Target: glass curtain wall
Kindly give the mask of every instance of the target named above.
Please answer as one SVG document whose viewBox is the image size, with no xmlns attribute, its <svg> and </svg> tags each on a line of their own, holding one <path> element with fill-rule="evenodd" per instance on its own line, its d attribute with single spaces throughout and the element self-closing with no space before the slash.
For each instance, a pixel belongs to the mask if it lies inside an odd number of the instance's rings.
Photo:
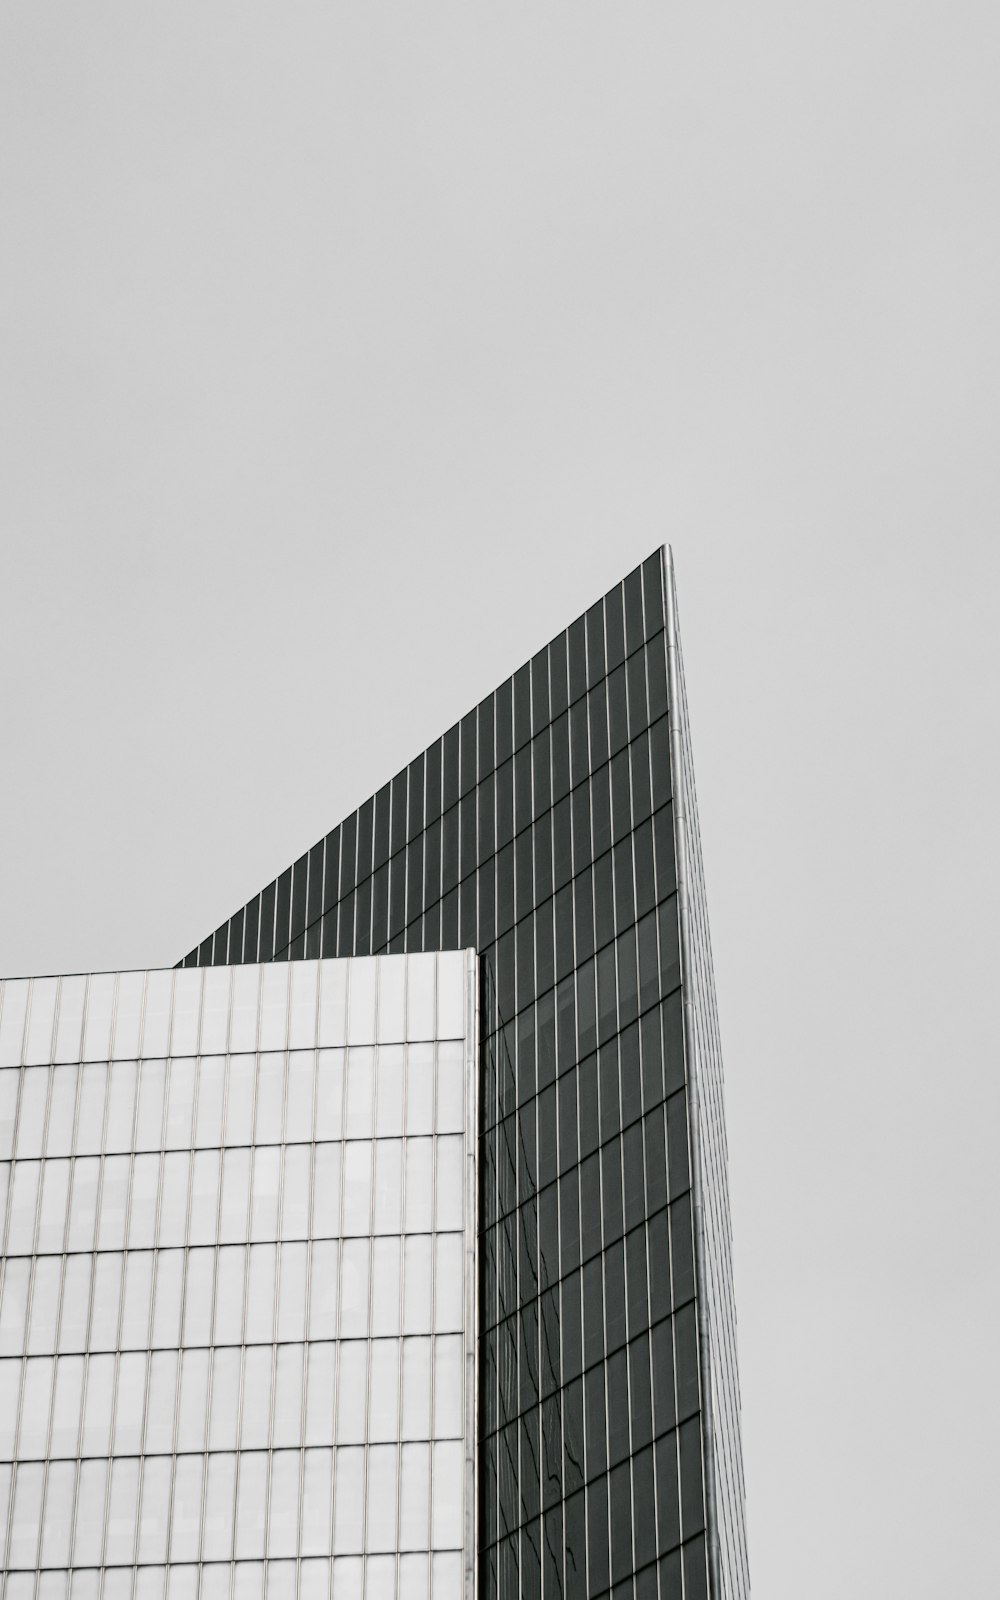
<svg viewBox="0 0 1000 1600">
<path fill-rule="evenodd" d="M 706 1279 L 694 1227 L 691 1057 L 682 991 L 671 742 L 666 556 L 658 551 L 189 954 L 186 965 L 474 946 L 481 955 L 479 1553 L 482 1596 L 602 1596 L 697 1600 L 709 1593 L 714 1495 L 707 1487 L 706 1328 L 698 1298 Z"/>
<path fill-rule="evenodd" d="M 0 1556 L 7 1600 L 312 1600 L 410 1597 L 463 1600 L 473 1507 L 474 1290 L 475 960 L 456 954 L 14 981 L 0 985 Z"/>
</svg>

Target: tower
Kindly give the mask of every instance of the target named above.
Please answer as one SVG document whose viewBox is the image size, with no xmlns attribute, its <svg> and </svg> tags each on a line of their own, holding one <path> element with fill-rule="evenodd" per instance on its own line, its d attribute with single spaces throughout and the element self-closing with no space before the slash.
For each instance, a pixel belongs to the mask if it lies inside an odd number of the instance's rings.
<svg viewBox="0 0 1000 1600">
<path fill-rule="evenodd" d="M 479 953 L 478 1294 L 478 1571 L 481 1596 L 651 1596 L 742 1600 L 748 1591 L 722 1068 L 672 558 L 663 548 L 641 565 L 199 945 L 182 964 L 204 966 L 473 948 Z"/>
</svg>

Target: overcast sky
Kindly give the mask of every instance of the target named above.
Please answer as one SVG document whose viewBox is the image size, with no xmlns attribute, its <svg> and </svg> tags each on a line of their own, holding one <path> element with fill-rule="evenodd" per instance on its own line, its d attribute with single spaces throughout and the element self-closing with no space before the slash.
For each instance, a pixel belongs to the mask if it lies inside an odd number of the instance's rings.
<svg viewBox="0 0 1000 1600">
<path fill-rule="evenodd" d="M 994 2 L 508 6 L 4 4 L 0 10 L 0 618 L 4 773 L 0 795 L 0 972 L 13 974 L 171 964 L 665 538 L 674 543 L 726 1061 L 751 1571 L 760 1600 L 997 1594 L 998 1437 L 997 663 L 1000 478 L 1000 14 Z"/>
</svg>

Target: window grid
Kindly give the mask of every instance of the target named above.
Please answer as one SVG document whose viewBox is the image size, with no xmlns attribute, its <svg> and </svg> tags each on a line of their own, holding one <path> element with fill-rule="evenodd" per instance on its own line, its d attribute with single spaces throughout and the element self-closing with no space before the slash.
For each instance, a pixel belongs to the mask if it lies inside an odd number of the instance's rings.
<svg viewBox="0 0 1000 1600">
<path fill-rule="evenodd" d="M 230 1099 L 238 1092 L 230 1067 L 248 1057 L 191 1056 L 111 1063 L 124 1079 L 132 1075 L 128 1132 L 108 1133 L 115 1107 L 106 1062 L 65 1063 L 76 1069 L 68 1156 L 47 1156 L 56 1063 L 21 1064 L 23 1027 L 14 1047 L 0 1035 L 11 1065 L 0 1071 L 0 1140 L 13 1156 L 11 1198 L 22 1192 L 17 1173 L 37 1176 L 20 1256 L 5 1254 L 0 1273 L 0 1380 L 15 1409 L 11 1440 L 0 1439 L 0 1487 L 8 1479 L 9 1500 L 2 1505 L 7 1591 L 21 1594 L 36 1562 L 43 1562 L 45 1590 L 52 1590 L 50 1500 L 70 1490 L 64 1562 L 74 1561 L 74 1594 L 85 1573 L 121 1592 L 118 1574 L 133 1569 L 145 1586 L 149 1573 L 169 1572 L 172 1593 L 187 1562 L 208 1562 L 213 1597 L 240 1593 L 242 1476 L 255 1468 L 264 1490 L 258 1554 L 270 1594 L 272 1565 L 301 1574 L 309 1473 L 327 1483 L 323 1563 L 309 1553 L 310 1584 L 329 1559 L 354 1562 L 336 1554 L 338 1473 L 344 1450 L 362 1464 L 360 1551 L 376 1491 L 371 1474 L 376 1456 L 391 1482 L 405 1445 L 393 1440 L 416 1438 L 427 1455 L 429 1487 L 423 1532 L 425 1549 L 452 1548 L 459 1564 L 445 1555 L 424 1558 L 442 1596 L 460 1593 L 463 1407 L 453 1388 L 464 1386 L 464 1266 L 458 1264 L 465 1227 L 466 1051 L 452 998 L 436 1020 L 440 999 L 434 980 L 439 961 L 429 963 L 431 1019 L 418 1023 L 416 1044 L 357 1043 L 349 1023 L 340 1043 L 290 1051 L 287 1027 L 278 1052 L 254 1051 L 247 1143 L 226 1144 Z M 342 1360 L 334 1360 L 334 1409 L 325 1436 L 309 1426 L 313 1350 L 336 1352 L 338 1335 L 359 1334 L 353 1344 L 364 1352 L 365 1398 L 358 1444 L 340 1444 Z M 398 1426 L 387 1434 L 373 1407 L 374 1350 L 388 1352 L 400 1424 L 404 1403 L 404 1350 L 420 1351 L 429 1395 L 424 1422 L 415 1434 Z M 392 1593 L 420 1558 L 397 1549 L 402 1536 L 398 1482 L 385 1557 L 359 1554 L 357 1571 L 349 1564 L 339 1576 L 346 1593 L 356 1576 L 370 1594 Z M 73 1181 L 78 1161 L 96 1166 L 91 1236 L 86 1249 L 69 1250 Z M 269 1378 L 263 1448 L 246 1450 L 249 1362 L 253 1350 L 264 1353 Z M 219 1317 L 224 1314 L 219 1263 L 223 1250 L 240 1251 L 240 1325 L 234 1336 L 240 1342 L 218 1344 Z M 227 1352 L 235 1358 L 236 1414 L 228 1450 L 215 1448 L 216 1383 Z M 335 1222 L 313 1238 L 320 1150 L 339 1150 Z M 240 1201 L 243 1245 L 227 1246 L 223 1212 L 228 1154 L 247 1157 Z M 169 1433 L 161 1442 L 152 1439 L 154 1359 L 175 1352 Z M 63 1300 L 71 1261 L 89 1269 L 82 1329 L 65 1350 Z M 334 1322 L 317 1328 L 313 1308 L 319 1250 L 339 1264 Z M 147 1155 L 157 1165 L 152 1193 L 147 1184 L 142 1203 L 153 1201 L 150 1249 L 132 1248 L 138 1201 L 137 1162 Z M 269 1321 L 250 1344 L 252 1252 L 259 1250 L 270 1281 Z M 316 1138 L 324 1064 L 338 1081 L 337 1140 Z M 412 1239 L 426 1257 L 427 1311 L 414 1322 L 407 1301 Z M 157 1338 L 157 1294 L 167 1258 L 175 1279 L 175 1338 Z M 56 1288 L 40 1355 L 34 1354 L 35 1288 L 41 1271 Z M 254 1229 L 261 1154 L 274 1156 L 271 1225 Z M 144 1072 L 159 1082 L 158 1140 L 139 1138 Z M 63 1173 L 62 1221 L 41 1237 L 47 1170 Z M 99 1132 L 82 1142 L 80 1111 L 86 1076 L 102 1094 Z M 364 1284 L 361 1314 L 349 1330 L 346 1325 L 348 1252 L 355 1252 Z M 142 1547 L 150 1496 L 159 1484 L 159 1564 Z M 228 1548 L 220 1556 L 212 1485 L 218 1479 L 229 1499 Z M 361 1208 L 352 1225 L 348 1218 L 349 1151 L 360 1152 Z M 466 958 L 442 958 L 442 978 L 458 984 L 458 1019 L 465 1007 Z M 45 1408 L 38 1446 L 29 1448 L 24 1407 L 30 1390 Z M 132 1264 L 146 1276 L 142 1330 L 128 1311 Z M 392 1302 L 376 1301 L 379 1246 L 398 1263 L 390 1275 Z M 28 1091 L 43 1105 L 29 1155 L 21 1137 Z M 213 1145 L 199 1126 L 209 1090 L 221 1090 Z M 71 1415 L 54 1439 L 61 1382 L 77 1382 Z M 305 1177 L 306 1225 L 300 1220 L 286 1239 L 286 1220 L 300 1202 L 288 1187 L 294 1164 L 299 1196 Z M 278 1080 L 277 1122 L 265 1127 L 263 1084 Z M 295 1083 L 308 1099 L 308 1127 L 292 1126 L 292 1094 Z M 175 1084 L 191 1092 L 183 1098 L 184 1132 L 170 1132 Z M 297 1427 L 278 1416 L 282 1385 L 291 1380 Z M 105 1395 L 101 1439 L 87 1439 L 93 1400 Z M 181 1188 L 171 1193 L 166 1174 L 171 1144 L 187 1145 L 177 1153 Z M 21 998 L 10 984 L 0 988 L 0 1030 L 5 1006 L 9 1023 Z M 183 1221 L 178 1234 L 163 1243 L 164 1203 Z M 26 1523 L 17 1506 L 29 1491 L 38 1493 L 35 1519 Z M 0 1238 L 9 1243 L 15 1207 L 4 1207 Z M 413 1160 L 421 1183 L 430 1179 L 429 1197 L 406 1180 Z M 285 1326 L 287 1293 L 293 1287 L 297 1323 Z M 458 1494 L 448 1515 L 435 1485 L 439 1465 L 442 1493 Z M 23 1291 L 17 1319 L 3 1315 L 13 1304 L 7 1290 Z M 399 1138 L 383 1137 L 383 1104 Z M 98 1307 L 98 1284 L 111 1285 L 113 1299 Z M 352 1117 L 352 1095 L 362 1086 L 359 1121 Z M 105 1220 L 113 1203 L 117 1230 L 111 1235 Z M 412 1118 L 406 1097 L 419 1076 Z M 287 1483 L 279 1525 L 275 1497 Z M 381 994 L 372 992 L 373 1014 L 381 1016 Z M 98 1309 L 108 1327 L 96 1341 Z M 297 1143 L 258 1144 L 294 1134 Z M 350 991 L 342 998 L 347 1019 L 353 1003 Z M 190 1407 L 190 1382 L 197 1383 L 194 1413 Z M 135 1151 L 136 1143 L 157 1144 L 161 1149 Z M 395 1037 L 406 1038 L 401 1012 Z M 399 991 L 407 1006 L 412 988 Z"/>
<path fill-rule="evenodd" d="M 316 847 L 352 857 L 333 887 L 327 874 L 318 928 L 303 935 L 284 921 L 267 953 L 293 963 L 310 950 L 410 950 L 476 944 L 483 974 L 480 1109 L 481 1228 L 480 1431 L 483 1460 L 480 1534 L 483 1595 L 631 1592 L 698 1600 L 708 1592 L 705 1532 L 681 1508 L 705 1505 L 705 1470 L 699 1454 L 659 1445 L 676 1434 L 669 1410 L 656 1405 L 648 1445 L 630 1408 L 628 1502 L 631 1508 L 631 1556 L 626 1555 L 623 1464 L 574 1486 L 560 1463 L 551 1503 L 543 1496 L 537 1513 L 522 1498 L 532 1493 L 531 1386 L 521 1395 L 526 1360 L 541 1377 L 543 1312 L 542 1209 L 560 1234 L 564 1192 L 577 1192 L 574 1232 L 581 1235 L 583 1143 L 547 1191 L 538 1174 L 543 1139 L 562 1139 L 561 1083 L 577 1080 L 576 1115 L 582 1130 L 584 1078 L 609 1055 L 619 1082 L 615 1112 L 594 1143 L 599 1195 L 610 1201 L 605 1163 L 658 1109 L 662 1124 L 664 1192 L 643 1191 L 646 1303 L 652 1341 L 654 1279 L 670 1284 L 669 1306 L 656 1322 L 687 1362 L 698 1346 L 690 1194 L 692 1097 L 685 1092 L 692 1043 L 682 1001 L 675 859 L 685 838 L 689 749 L 678 765 L 673 668 L 672 576 L 658 551 Z M 578 1250 L 579 1266 L 565 1275 L 560 1256 L 553 1284 L 560 1301 L 567 1283 L 576 1284 L 579 1337 L 583 1336 L 583 1268 L 599 1262 L 601 1339 L 578 1375 L 612 1369 L 608 1272 L 620 1273 L 626 1287 L 641 1270 L 638 1243 L 623 1270 L 617 1264 L 626 1245 L 617 1235 Z M 660 1022 L 659 1092 L 646 1076 L 648 1018 Z M 655 1497 L 655 1550 L 640 1542 L 639 1490 Z M 187 957 L 189 963 L 223 959 L 227 924 Z M 559 1407 L 578 1377 L 565 1382 L 568 1328 L 558 1319 Z M 667 1147 L 678 1130 L 687 1155 L 680 1165 L 667 1161 Z M 701 1427 L 697 1362 L 689 1417 Z M 688 1182 L 667 1189 L 667 1173 L 687 1167 Z M 701 957 L 708 958 L 703 916 L 695 923 Z M 604 1412 L 604 1454 L 610 1460 L 610 1420 Z M 706 1046 L 717 1043 L 707 1020 L 700 1024 Z M 720 1239 L 728 1228 L 728 1212 L 714 1219 Z M 642 1047 L 625 1058 L 636 1026 Z M 688 1289 L 674 1293 L 682 1261 Z M 557 1104 L 551 1115 L 544 1096 L 554 1087 Z M 614 1210 L 627 1203 L 623 1180 Z M 727 1405 L 739 1405 L 728 1378 Z"/>
</svg>

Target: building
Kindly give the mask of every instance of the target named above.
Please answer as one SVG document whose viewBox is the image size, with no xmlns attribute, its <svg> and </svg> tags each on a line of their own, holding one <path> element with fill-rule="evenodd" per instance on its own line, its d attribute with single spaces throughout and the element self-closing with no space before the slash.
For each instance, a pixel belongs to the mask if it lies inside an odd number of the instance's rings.
<svg viewBox="0 0 1000 1600">
<path fill-rule="evenodd" d="M 331 1576 L 337 1596 L 414 1596 L 542 1596 L 738 1600 L 749 1595 L 720 1051 L 672 565 L 661 549 L 185 957 L 173 981 L 225 985 L 233 1007 L 243 969 L 258 974 L 262 995 L 288 975 L 293 997 L 304 973 L 372 972 L 380 992 L 400 963 L 476 961 L 475 1002 L 466 998 L 462 1048 L 476 1059 L 466 1083 L 466 1156 L 475 1164 L 475 1203 L 463 1216 L 466 1286 L 475 1228 L 476 1288 L 461 1330 L 467 1345 L 463 1409 L 463 1542 L 434 1545 L 434 1482 L 426 1484 L 429 1535 L 417 1550 L 403 1541 L 404 1451 L 458 1447 L 456 1438 L 377 1438 L 378 1450 L 397 1450 L 394 1480 L 368 1432 L 366 1512 L 396 1492 L 395 1546 L 383 1549 L 390 1522 L 352 1524 L 360 1548 L 337 1548 L 339 1452 L 363 1449 L 335 1436 L 315 1448 L 331 1452 L 331 1551 L 260 1541 L 252 1557 L 189 1544 L 151 1579 L 137 1545 L 122 1569 L 103 1558 L 103 1591 L 118 1600 L 164 1578 L 204 1594 L 243 1600 L 240 1583 L 317 1596 Z M 34 1571 L 9 1565 L 16 1595 Z M 299 1540 L 307 1526 L 305 1476 L 301 1476 Z M 271 1439 L 271 1499 L 282 1449 Z M 418 1116 L 433 1121 L 429 1079 Z M 49 1581 L 41 1512 L 42 1587 Z M 275 1384 L 284 1341 L 273 1340 Z M 15 1048 L 24 1051 L 30 1010 Z M 439 1034 L 438 1053 L 459 1039 Z"/>
<path fill-rule="evenodd" d="M 476 955 L 455 953 L 10 981 L 0 986 L 0 1137 L 8 1186 L 0 1312 L 0 1534 L 9 1600 L 50 1600 L 310 1600 L 410 1594 L 460 1600 L 475 1559 L 475 1299 Z"/>
</svg>

